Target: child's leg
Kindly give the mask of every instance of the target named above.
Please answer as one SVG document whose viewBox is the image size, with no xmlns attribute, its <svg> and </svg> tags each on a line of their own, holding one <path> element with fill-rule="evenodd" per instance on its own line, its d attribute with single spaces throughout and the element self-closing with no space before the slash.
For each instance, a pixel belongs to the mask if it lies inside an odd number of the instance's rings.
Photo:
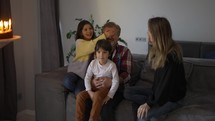
<svg viewBox="0 0 215 121">
<path fill-rule="evenodd" d="M 79 78 L 75 73 L 71 72 L 70 72 L 66 74 L 63 80 L 63 84 L 65 88 L 72 92 L 75 90 L 76 84 L 76 83 L 79 79 Z"/>
<path fill-rule="evenodd" d="M 92 110 L 91 108 L 90 119 L 92 119 L 94 121 L 98 121 L 100 114 L 101 109 L 103 104 L 103 101 L 107 95 L 109 91 L 109 88 L 103 88 L 101 89 L 100 89 L 94 93 L 93 99 Z"/>
<path fill-rule="evenodd" d="M 83 91 L 79 93 L 76 98 L 76 121 L 83 121 L 84 120 L 85 108 L 85 101 L 90 98 L 90 97 L 87 91 Z"/>
</svg>

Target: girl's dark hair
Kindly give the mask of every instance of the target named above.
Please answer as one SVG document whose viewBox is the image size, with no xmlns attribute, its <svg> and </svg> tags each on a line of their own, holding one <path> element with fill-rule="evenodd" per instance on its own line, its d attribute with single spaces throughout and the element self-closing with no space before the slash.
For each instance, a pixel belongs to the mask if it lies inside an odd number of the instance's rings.
<svg viewBox="0 0 215 121">
<path fill-rule="evenodd" d="M 95 34 L 93 25 L 88 21 L 87 20 L 83 20 L 79 22 L 76 33 L 75 40 L 80 39 L 84 39 L 83 34 L 82 36 L 82 31 L 84 27 L 84 25 L 89 24 L 91 26 L 93 30 L 93 34 L 92 39 L 96 38 L 96 34 Z"/>
<path fill-rule="evenodd" d="M 104 50 L 109 52 L 110 54 L 112 50 L 112 47 L 110 41 L 105 39 L 101 39 L 103 40 L 99 40 L 96 44 L 95 49 L 95 51 L 98 51 L 100 47 L 101 48 L 104 49 Z"/>
</svg>

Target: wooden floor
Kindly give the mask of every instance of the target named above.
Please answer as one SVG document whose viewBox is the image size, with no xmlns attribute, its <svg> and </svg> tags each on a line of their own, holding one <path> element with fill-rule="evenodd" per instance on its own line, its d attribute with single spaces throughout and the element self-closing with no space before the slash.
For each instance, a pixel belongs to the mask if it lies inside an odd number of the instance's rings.
<svg viewBox="0 0 215 121">
<path fill-rule="evenodd" d="M 29 110 L 26 110 L 22 111 L 17 114 L 17 118 L 16 121 L 35 121 L 35 111 Z M 12 121 L 10 120 L 0 120 L 1 121 Z"/>
<path fill-rule="evenodd" d="M 29 110 L 25 110 L 23 111 L 18 113 L 17 116 L 17 121 L 35 121 L 35 111 Z"/>
</svg>

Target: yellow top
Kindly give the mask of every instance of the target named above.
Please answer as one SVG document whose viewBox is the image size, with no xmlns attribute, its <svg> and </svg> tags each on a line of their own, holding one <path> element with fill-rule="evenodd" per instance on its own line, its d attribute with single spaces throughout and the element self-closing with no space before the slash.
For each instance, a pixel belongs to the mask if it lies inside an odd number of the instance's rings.
<svg viewBox="0 0 215 121">
<path fill-rule="evenodd" d="M 76 55 L 74 59 L 74 60 L 79 61 L 85 61 L 89 59 L 89 55 L 94 52 L 95 46 L 97 42 L 98 41 L 102 39 L 106 39 L 105 35 L 103 34 L 98 37 L 96 39 L 87 41 L 88 40 L 78 39 L 76 42 Z"/>
<path fill-rule="evenodd" d="M 106 39 L 105 35 L 103 34 L 101 35 L 95 39 L 93 40 L 91 40 L 87 41 L 89 40 L 80 39 L 76 40 L 76 55 L 72 61 L 70 63 L 68 67 L 68 72 L 72 72 L 76 74 L 83 79 L 84 79 L 84 77 L 86 73 L 87 67 L 88 67 L 90 54 L 94 52 L 95 46 L 98 41 L 102 39 Z"/>
</svg>

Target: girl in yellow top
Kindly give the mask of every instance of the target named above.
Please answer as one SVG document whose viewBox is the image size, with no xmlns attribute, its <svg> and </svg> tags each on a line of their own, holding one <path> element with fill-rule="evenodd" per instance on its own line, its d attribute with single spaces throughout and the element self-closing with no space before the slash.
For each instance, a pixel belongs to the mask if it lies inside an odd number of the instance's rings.
<svg viewBox="0 0 215 121">
<path fill-rule="evenodd" d="M 113 35 L 113 32 L 110 30 L 104 32 L 104 34 L 102 34 L 96 38 L 95 39 L 95 34 L 93 26 L 90 22 L 86 20 L 82 20 L 78 25 L 77 31 L 75 39 L 76 39 L 76 54 L 74 58 L 69 64 L 68 68 L 68 72 L 64 78 L 63 83 L 64 87 L 70 91 L 75 93 L 76 96 L 80 91 L 81 91 L 85 89 L 84 82 L 83 78 L 84 79 L 87 67 L 90 61 L 90 56 L 94 51 L 95 46 L 97 42 L 99 40 L 108 38 Z"/>
</svg>

